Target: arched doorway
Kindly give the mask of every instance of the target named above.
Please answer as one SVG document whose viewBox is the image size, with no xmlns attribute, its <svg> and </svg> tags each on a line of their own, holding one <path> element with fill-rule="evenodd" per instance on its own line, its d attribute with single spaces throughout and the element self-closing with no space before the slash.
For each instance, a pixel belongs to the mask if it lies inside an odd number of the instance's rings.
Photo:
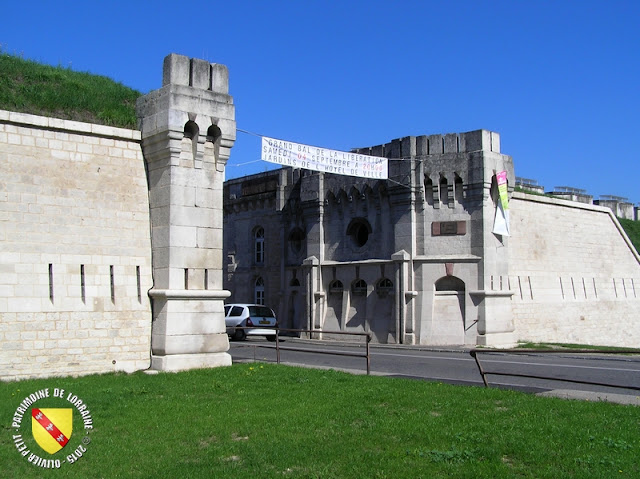
<svg viewBox="0 0 640 479">
<path fill-rule="evenodd" d="M 432 318 L 432 332 L 430 344 L 437 345 L 461 345 L 465 344 L 465 333 L 464 329 L 465 321 L 465 283 L 457 277 L 451 276 L 446 276 L 435 282 L 434 289 L 433 313 Z"/>
</svg>

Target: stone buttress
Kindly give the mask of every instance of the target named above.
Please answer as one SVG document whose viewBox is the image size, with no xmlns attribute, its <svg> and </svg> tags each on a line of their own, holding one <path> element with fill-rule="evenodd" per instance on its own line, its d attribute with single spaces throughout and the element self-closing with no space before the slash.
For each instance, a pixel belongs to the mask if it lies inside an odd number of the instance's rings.
<svg viewBox="0 0 640 479">
<path fill-rule="evenodd" d="M 153 310 L 151 369 L 172 371 L 192 368 L 230 365 L 229 345 L 224 323 L 224 299 L 230 295 L 222 287 L 223 211 L 222 191 L 225 167 L 236 136 L 235 109 L 232 98 L 228 93 L 228 71 L 225 66 L 170 53 L 164 60 L 163 86 L 138 100 L 137 109 L 142 137 L 142 147 L 147 169 L 150 208 L 154 287 L 149 291 Z"/>
</svg>

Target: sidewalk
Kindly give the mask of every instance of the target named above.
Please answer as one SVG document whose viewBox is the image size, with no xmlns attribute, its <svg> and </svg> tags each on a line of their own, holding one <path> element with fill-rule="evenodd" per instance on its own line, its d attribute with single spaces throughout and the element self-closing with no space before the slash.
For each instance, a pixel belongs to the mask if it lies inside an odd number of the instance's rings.
<svg viewBox="0 0 640 479">
<path fill-rule="evenodd" d="M 584 391 L 574 390 L 558 389 L 536 394 L 537 396 L 548 397 L 552 397 L 577 400 L 611 402 L 626 405 L 631 405 L 640 406 L 640 395 L 633 396 L 629 395 L 609 393 L 604 393 Z"/>
<path fill-rule="evenodd" d="M 554 397 L 564 399 L 611 402 L 619 404 L 640 406 L 640 392 L 636 395 L 596 392 L 566 389 L 556 389 L 535 394 L 544 397 Z M 426 351 L 468 354 L 471 350 L 477 348 L 469 346 L 437 346 L 369 343 L 370 349 L 387 349 L 421 351 Z M 364 340 L 356 341 L 321 340 L 282 336 L 282 342 L 292 344 L 321 344 L 329 346 L 337 346 L 360 347 L 364 348 L 366 344 Z M 568 349 L 555 354 L 560 355 L 565 353 L 569 356 L 581 355 Z M 593 354 L 596 355 L 598 351 L 594 350 Z M 535 350 L 530 353 L 535 355 Z M 505 354 L 508 354 L 508 350 L 505 350 Z M 606 359 L 616 359 L 610 357 Z"/>
</svg>

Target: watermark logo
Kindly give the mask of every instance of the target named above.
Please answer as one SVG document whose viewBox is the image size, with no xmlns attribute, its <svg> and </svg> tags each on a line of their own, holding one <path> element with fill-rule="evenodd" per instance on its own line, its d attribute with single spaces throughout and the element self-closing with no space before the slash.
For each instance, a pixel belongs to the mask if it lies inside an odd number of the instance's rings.
<svg viewBox="0 0 640 479">
<path fill-rule="evenodd" d="M 15 410 L 12 422 L 13 433 L 12 438 L 19 453 L 27 460 L 36 466 L 47 469 L 59 469 L 65 465 L 74 463 L 83 457 L 91 440 L 89 435 L 93 428 L 93 420 L 87 404 L 76 395 L 59 388 L 44 388 L 26 396 Z M 74 434 L 74 425 L 83 432 Z M 31 421 L 27 420 L 30 415 Z"/>
</svg>

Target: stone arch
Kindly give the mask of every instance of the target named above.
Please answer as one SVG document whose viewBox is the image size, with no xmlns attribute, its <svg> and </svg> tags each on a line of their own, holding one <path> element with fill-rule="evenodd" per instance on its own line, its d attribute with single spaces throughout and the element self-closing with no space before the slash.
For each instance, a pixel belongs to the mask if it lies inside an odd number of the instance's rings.
<svg viewBox="0 0 640 479">
<path fill-rule="evenodd" d="M 459 205 L 463 205 L 463 181 L 461 177 L 456 173 L 454 175 L 454 192 L 455 202 Z"/>
<path fill-rule="evenodd" d="M 190 147 L 191 155 L 191 159 L 195 162 L 197 155 L 197 148 L 199 133 L 199 127 L 194 121 L 190 120 L 185 123 L 183 135 L 183 146 L 186 146 Z"/>
<path fill-rule="evenodd" d="M 327 308 L 322 330 L 329 331 L 341 331 L 343 328 L 343 320 L 345 292 L 343 283 L 339 279 L 334 279 L 328 284 L 327 304 Z"/>
<path fill-rule="evenodd" d="M 213 157 L 213 161 L 218 161 L 220 145 L 222 134 L 221 129 L 217 125 L 213 124 L 208 128 L 205 143 L 205 152 Z"/>
<path fill-rule="evenodd" d="M 432 324 L 430 344 L 437 345 L 461 345 L 465 344 L 465 297 L 466 285 L 460 278 L 453 276 L 446 276 L 437 280 L 434 285 L 434 290 Z"/>
<path fill-rule="evenodd" d="M 341 281 L 336 279 L 336 280 L 331 281 L 329 285 L 329 294 L 340 294 L 344 291 L 344 287 L 342 282 Z"/>
<path fill-rule="evenodd" d="M 439 182 L 439 199 L 440 203 L 444 206 L 448 206 L 449 201 L 448 200 L 448 181 L 444 174 L 441 174 Z"/>
<path fill-rule="evenodd" d="M 362 279 L 358 279 L 354 280 L 351 286 L 351 290 L 353 295 L 365 295 L 366 297 L 367 291 L 367 283 Z"/>
<path fill-rule="evenodd" d="M 349 202 L 354 204 L 354 205 L 360 202 L 362 195 L 359 189 L 355 185 L 350 188 L 350 189 L 347 196 L 348 196 L 348 200 Z"/>
<path fill-rule="evenodd" d="M 426 205 L 433 206 L 434 202 L 433 185 L 433 180 L 427 175 L 425 175 L 424 184 L 425 191 L 424 192 Z"/>
<path fill-rule="evenodd" d="M 383 344 L 397 342 L 396 335 L 396 329 L 394 309 L 395 309 L 394 286 L 393 282 L 389 278 L 382 276 L 375 284 L 375 295 L 371 295 L 372 314 L 368 318 L 369 324 L 369 328 L 375 342 Z"/>
<path fill-rule="evenodd" d="M 462 280 L 457 277 L 453 276 L 444 276 L 436 281 L 434 286 L 436 291 L 448 291 L 465 292 L 465 284 Z"/>
<path fill-rule="evenodd" d="M 336 196 L 332 191 L 328 191 L 325 196 L 325 206 L 329 206 L 332 207 L 338 202 Z"/>
</svg>

